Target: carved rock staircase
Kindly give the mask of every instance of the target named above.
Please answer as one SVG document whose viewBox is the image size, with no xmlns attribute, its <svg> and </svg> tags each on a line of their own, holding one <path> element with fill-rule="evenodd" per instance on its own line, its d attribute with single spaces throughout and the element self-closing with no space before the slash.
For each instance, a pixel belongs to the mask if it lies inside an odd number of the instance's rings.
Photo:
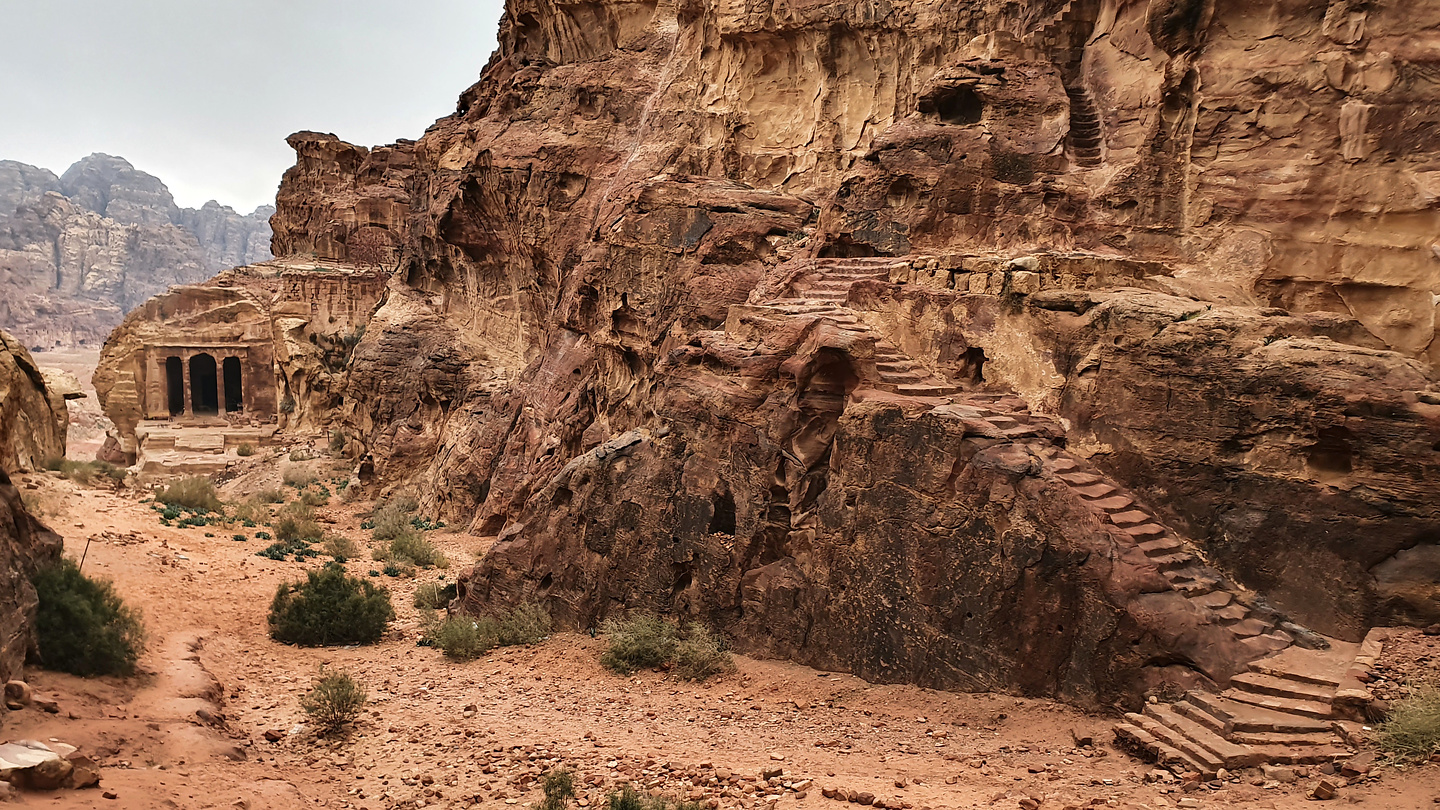
<svg viewBox="0 0 1440 810">
<path fill-rule="evenodd" d="M 1048 22 L 1024 39 L 1027 43 L 1049 55 L 1060 70 L 1062 82 L 1070 101 L 1070 127 L 1067 139 L 1067 147 L 1075 163 L 1086 168 L 1102 164 L 1103 128 L 1101 113 L 1083 80 L 1083 62 L 1085 46 L 1099 12 L 1098 0 L 1070 0 Z"/>
<path fill-rule="evenodd" d="M 1355 645 L 1326 641 L 1283 620 L 1207 563 L 1196 546 L 1167 529 L 1154 513 L 1097 468 L 1063 450 L 1053 442 L 1064 430 L 1050 418 L 1030 413 L 1024 401 L 1012 395 L 969 391 L 932 373 L 862 321 L 860 313 L 848 305 L 851 288 L 864 281 L 889 282 L 889 268 L 901 259 L 887 258 L 817 259 L 790 295 L 761 305 L 789 315 L 826 318 L 846 331 L 874 338 L 879 389 L 931 403 L 963 405 L 988 427 L 990 436 L 1024 442 L 1042 459 L 1046 472 L 1065 484 L 1124 539 L 1147 557 L 1175 590 L 1229 631 L 1252 656 L 1248 671 L 1234 677 L 1221 695 L 1192 690 L 1177 704 L 1150 704 L 1142 714 L 1131 713 L 1115 728 L 1118 743 L 1139 755 L 1178 771 L 1194 771 L 1211 778 L 1219 769 L 1322 762 L 1349 755 L 1336 735 L 1334 699 L 1353 656 Z"/>
</svg>

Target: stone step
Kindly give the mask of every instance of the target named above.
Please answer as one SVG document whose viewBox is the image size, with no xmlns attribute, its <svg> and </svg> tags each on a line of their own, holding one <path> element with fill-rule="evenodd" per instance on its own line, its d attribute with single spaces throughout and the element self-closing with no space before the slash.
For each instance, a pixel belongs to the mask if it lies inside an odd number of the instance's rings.
<svg viewBox="0 0 1440 810">
<path fill-rule="evenodd" d="M 1222 693 L 1223 697 L 1236 702 L 1243 703 L 1274 711 L 1318 719 L 1328 719 L 1332 713 L 1331 704 L 1308 700 L 1303 700 L 1256 693 L 1233 687 Z"/>
<path fill-rule="evenodd" d="M 1252 671 L 1233 676 L 1231 686 L 1254 693 L 1328 704 L 1333 700 L 1336 690 L 1332 687 L 1288 679 Z"/>
<path fill-rule="evenodd" d="M 1173 587 L 1190 597 L 1208 594 L 1217 591 L 1219 584 L 1217 580 L 1207 577 L 1176 577 L 1172 579 Z"/>
<path fill-rule="evenodd" d="M 1129 497 L 1122 495 L 1116 495 L 1114 496 L 1093 500 L 1091 500 L 1090 505 L 1108 512 L 1123 512 L 1134 506 L 1134 501 Z"/>
<path fill-rule="evenodd" d="M 1196 771 L 1208 776 L 1214 774 L 1206 774 L 1206 766 L 1194 760 L 1160 740 L 1138 725 L 1131 723 L 1119 723 L 1114 728 L 1118 745 L 1134 751 L 1164 767 L 1172 767 L 1186 771 Z"/>
<path fill-rule="evenodd" d="M 900 385 L 894 390 L 898 394 L 923 397 L 940 397 L 953 395 L 961 392 L 961 388 L 957 386 L 943 385 Z"/>
<path fill-rule="evenodd" d="M 1278 652 L 1291 646 L 1294 639 L 1282 631 L 1276 631 L 1248 638 L 1241 639 L 1241 644 L 1247 648 L 1253 658 L 1258 658 Z"/>
<path fill-rule="evenodd" d="M 1193 597 L 1190 601 L 1200 607 L 1212 610 L 1218 610 L 1224 608 L 1232 603 L 1233 599 L 1232 595 L 1225 591 L 1216 591 L 1209 594 Z"/>
<path fill-rule="evenodd" d="M 1222 696 L 1204 692 L 1190 691 L 1184 700 L 1201 711 L 1223 722 L 1231 732 L 1286 734 L 1310 734 L 1326 732 L 1331 728 L 1327 721 L 1268 709 L 1231 700 Z"/>
<path fill-rule="evenodd" d="M 1085 498 L 1089 500 L 1096 500 L 1108 497 L 1118 492 L 1117 488 L 1107 483 L 1102 482 L 1081 486 L 1072 486 L 1073 491 Z"/>
<path fill-rule="evenodd" d="M 1232 624 L 1245 620 L 1250 614 L 1249 609 L 1240 603 L 1231 603 L 1211 609 L 1217 618 L 1224 622 Z M 1215 593 L 1224 593 L 1227 601 L 1231 598 L 1229 594 L 1224 592 Z M 1258 633 L 1252 633 L 1248 635 L 1258 635 Z M 1207 595 L 1207 598 L 1214 595 Z"/>
<path fill-rule="evenodd" d="M 1082 486 L 1104 481 L 1100 476 L 1086 472 L 1068 472 L 1058 474 L 1057 477 L 1068 484 L 1075 486 Z"/>
<path fill-rule="evenodd" d="M 1303 655 L 1292 660 L 1290 656 L 1280 656 L 1251 663 L 1249 667 L 1251 671 L 1286 679 L 1331 687 L 1332 691 L 1342 683 L 1344 672 L 1349 666 L 1336 666 L 1322 658 L 1311 655 Z"/>
<path fill-rule="evenodd" d="M 1186 550 L 1186 545 L 1174 537 L 1163 537 L 1159 539 L 1141 541 L 1137 545 L 1147 556 L 1158 557 L 1182 552 Z"/>
<path fill-rule="evenodd" d="M 898 359 L 896 360 L 877 360 L 876 365 L 877 369 L 883 372 L 888 371 L 900 372 L 912 370 L 920 367 L 914 361 L 906 359 Z"/>
<path fill-rule="evenodd" d="M 1334 746 L 1338 740 L 1333 732 L 1299 733 L 1253 732 L 1232 732 L 1230 739 L 1239 744 L 1261 747 L 1292 748 L 1301 748 L 1313 746 Z"/>
<path fill-rule="evenodd" d="M 1141 728 L 1154 739 L 1165 744 L 1183 755 L 1188 761 L 1203 766 L 1197 769 L 1203 774 L 1210 775 L 1226 765 L 1223 759 L 1203 746 L 1190 739 L 1184 734 L 1149 716 L 1132 713 L 1128 713 L 1123 717 L 1131 725 Z"/>
<path fill-rule="evenodd" d="M 922 370 L 913 370 L 902 372 L 887 371 L 881 370 L 878 375 L 881 381 L 889 384 L 902 385 L 912 385 L 925 383 L 931 380 L 931 376 Z"/>
<path fill-rule="evenodd" d="M 1150 558 L 1162 572 L 1176 570 L 1195 564 L 1198 561 L 1194 554 L 1187 552 L 1176 554 L 1172 554 L 1155 557 Z"/>
<path fill-rule="evenodd" d="M 1154 542 L 1158 539 L 1166 536 L 1166 530 L 1162 527 L 1156 524 L 1147 522 L 1134 526 L 1125 527 L 1123 530 L 1137 541 Z"/>
<path fill-rule="evenodd" d="M 1273 624 L 1251 616 L 1228 626 L 1230 631 L 1239 637 L 1244 638 L 1259 636 L 1267 633 L 1274 628 Z"/>
<path fill-rule="evenodd" d="M 1261 763 L 1256 761 L 1254 752 L 1245 746 L 1234 743 L 1217 734 L 1210 728 L 1189 718 L 1165 704 L 1149 704 L 1145 710 L 1145 715 L 1169 728 L 1196 748 L 1183 747 L 1171 742 L 1172 746 L 1186 753 L 1191 753 L 1195 750 L 1202 750 L 1227 768 L 1253 767 Z"/>
<path fill-rule="evenodd" d="M 1137 510 L 1131 510 L 1129 511 L 1117 512 L 1109 515 L 1110 521 L 1116 525 L 1121 527 L 1134 526 L 1149 522 L 1151 519 L 1147 513 Z"/>
</svg>

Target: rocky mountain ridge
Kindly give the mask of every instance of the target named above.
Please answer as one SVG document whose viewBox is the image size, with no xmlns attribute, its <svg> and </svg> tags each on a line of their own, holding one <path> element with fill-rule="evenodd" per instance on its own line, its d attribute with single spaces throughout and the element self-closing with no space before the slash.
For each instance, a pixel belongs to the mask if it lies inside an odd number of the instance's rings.
<svg viewBox="0 0 1440 810">
<path fill-rule="evenodd" d="M 98 344 L 129 310 L 173 284 L 199 281 L 225 268 L 269 259 L 269 206 L 244 216 L 213 201 L 198 209 L 179 208 L 163 182 L 115 156 L 95 154 L 80 160 L 58 177 L 47 170 L 13 161 L 0 161 L 0 317 L 0 325 L 30 346 Z"/>
</svg>

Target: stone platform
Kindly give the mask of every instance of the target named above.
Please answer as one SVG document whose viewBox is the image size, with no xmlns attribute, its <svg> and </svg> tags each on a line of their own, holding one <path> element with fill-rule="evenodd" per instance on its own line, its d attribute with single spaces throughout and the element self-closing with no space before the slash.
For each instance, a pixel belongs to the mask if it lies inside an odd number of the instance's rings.
<svg viewBox="0 0 1440 810">
<path fill-rule="evenodd" d="M 136 430 L 138 448 L 135 467 L 139 484 L 148 485 L 179 476 L 210 475 L 222 471 L 239 460 L 238 449 L 245 444 L 257 449 L 272 445 L 278 428 L 274 425 L 245 426 L 233 425 L 221 419 L 200 417 L 181 421 L 164 421 L 148 420 L 140 422 Z"/>
</svg>

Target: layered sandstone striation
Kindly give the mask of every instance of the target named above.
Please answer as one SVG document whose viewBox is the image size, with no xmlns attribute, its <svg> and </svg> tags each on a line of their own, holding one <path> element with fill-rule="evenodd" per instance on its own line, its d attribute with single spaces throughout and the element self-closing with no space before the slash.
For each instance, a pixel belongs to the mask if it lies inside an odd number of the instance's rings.
<svg viewBox="0 0 1440 810">
<path fill-rule="evenodd" d="M 47 459 L 65 456 L 68 419 L 66 400 L 69 390 L 58 390 L 47 383 L 47 377 L 58 372 L 41 369 L 27 349 L 9 334 L 0 330 L 0 468 L 13 473 L 40 469 Z"/>
<path fill-rule="evenodd" d="M 354 233 L 400 246 L 390 292 L 350 359 L 343 418 L 367 452 L 362 471 L 375 487 L 413 486 L 429 510 L 498 540 L 463 581 L 465 610 L 536 597 L 576 628 L 634 607 L 705 619 L 741 648 L 893 680 L 1057 694 L 1088 704 L 1133 699 L 1142 683 L 1226 680 L 1258 658 L 1293 645 L 1324 646 L 1307 628 L 1356 641 L 1375 623 L 1440 621 L 1440 603 L 1425 579 L 1440 557 L 1440 391 L 1436 384 L 1437 235 L 1434 57 L 1423 34 L 1440 8 L 1291 0 L 1254 5 L 1193 0 L 917 3 L 509 1 L 495 57 L 456 109 L 417 140 L 371 151 L 303 132 L 273 220 L 276 250 L 347 260 Z"/>
<path fill-rule="evenodd" d="M 171 285 L 201 281 L 221 269 L 270 259 L 269 206 L 244 216 L 213 201 L 198 209 L 179 208 L 160 179 L 138 170 L 121 158 L 96 153 L 77 162 L 59 178 L 45 170 L 12 161 L 0 161 L 0 324 L 30 346 L 99 345 L 125 313 Z"/>
</svg>

